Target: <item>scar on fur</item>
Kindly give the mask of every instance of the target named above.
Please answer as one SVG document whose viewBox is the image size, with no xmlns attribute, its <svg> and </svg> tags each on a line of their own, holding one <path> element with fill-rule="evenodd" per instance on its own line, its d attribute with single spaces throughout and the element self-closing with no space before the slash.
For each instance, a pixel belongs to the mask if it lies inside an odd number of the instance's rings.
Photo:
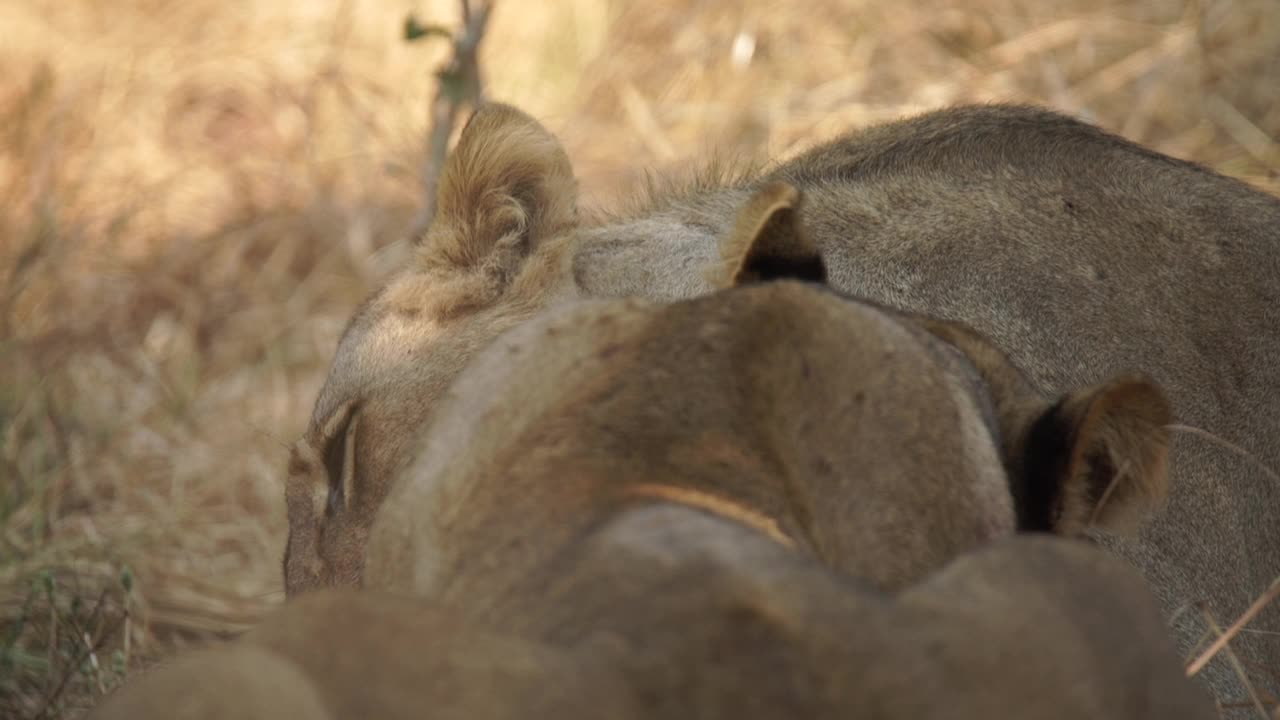
<svg viewBox="0 0 1280 720">
<path fill-rule="evenodd" d="M 704 510 L 713 514 L 742 524 L 764 534 L 785 547 L 794 548 L 795 542 L 781 530 L 774 519 L 727 498 L 688 488 L 656 483 L 641 483 L 629 486 L 623 491 L 626 494 L 663 500 Z"/>
</svg>

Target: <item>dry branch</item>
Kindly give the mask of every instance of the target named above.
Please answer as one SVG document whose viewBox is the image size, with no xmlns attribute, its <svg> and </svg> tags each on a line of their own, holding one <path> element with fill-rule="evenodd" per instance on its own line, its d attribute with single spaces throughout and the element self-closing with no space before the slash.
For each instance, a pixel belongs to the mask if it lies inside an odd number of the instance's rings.
<svg viewBox="0 0 1280 720">
<path fill-rule="evenodd" d="M 1264 704 L 1238 657 L 1226 643 L 1232 635 L 1223 632 L 1216 619 L 1206 606 L 1201 605 L 1199 609 L 1202 616 L 1212 632 L 1217 635 L 1222 644 L 1220 647 L 1216 641 L 1213 646 L 1223 648 L 1223 653 L 1237 675 L 1247 692 L 1252 706 L 1263 720 L 1268 720 Z M 1207 663 L 1209 655 L 1207 651 L 1203 657 Z M 1232 626 L 1233 630 L 1240 624 L 1237 620 L 1237 624 Z M 1189 670 L 1188 677 L 1194 675 Z"/>
<path fill-rule="evenodd" d="M 1219 652 L 1255 617 L 1269 604 L 1280 595 L 1280 578 L 1277 578 L 1262 595 L 1258 597 L 1244 613 L 1223 633 L 1187 668 L 1186 673 L 1188 677 L 1195 675 Z"/>
<path fill-rule="evenodd" d="M 427 154 L 422 174 L 423 188 L 423 202 L 411 225 L 410 238 L 417 243 L 428 228 L 435 214 L 438 187 L 451 136 L 458 116 L 464 104 L 469 104 L 474 108 L 483 103 L 483 90 L 477 55 L 493 6 L 492 2 L 484 2 L 473 12 L 470 0 L 461 0 L 463 28 L 452 39 L 453 54 L 447 64 L 437 72 L 438 82 L 436 94 L 432 103 L 432 123 L 427 145 Z"/>
</svg>

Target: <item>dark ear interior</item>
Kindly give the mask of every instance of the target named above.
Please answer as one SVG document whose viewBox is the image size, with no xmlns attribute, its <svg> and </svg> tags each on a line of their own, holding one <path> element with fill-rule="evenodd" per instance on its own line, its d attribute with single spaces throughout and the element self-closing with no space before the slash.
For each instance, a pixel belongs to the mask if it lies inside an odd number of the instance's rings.
<svg viewBox="0 0 1280 720">
<path fill-rule="evenodd" d="M 354 402 L 348 402 L 332 415 L 322 429 L 320 441 L 328 491 L 325 507 L 325 514 L 330 516 L 343 509 L 352 498 L 356 433 L 359 421 L 358 405 Z"/>
<path fill-rule="evenodd" d="M 322 515 L 331 515 L 346 505 L 351 496 L 355 435 L 358 413 L 357 403 L 349 401 L 334 410 L 320 427 L 314 426 L 291 448 L 285 494 L 289 531 L 283 560 L 286 594 L 293 595 L 319 583 L 322 565 L 317 548 Z"/>
<path fill-rule="evenodd" d="M 902 313 L 904 317 L 961 351 L 982 377 L 993 406 L 1020 530 L 1075 535 L 1092 526 L 1116 530 L 1128 529 L 1155 510 L 1167 495 L 1167 426 L 1172 420 L 1172 411 L 1159 385 L 1141 374 L 1121 375 L 1094 387 L 1065 395 L 1055 403 L 1047 404 L 1022 371 L 989 339 L 962 323 Z"/>
<path fill-rule="evenodd" d="M 1021 492 L 1014 490 L 1021 529 L 1075 535 L 1092 526 L 1120 530 L 1130 529 L 1162 504 L 1167 495 L 1168 424 L 1172 421 L 1172 411 L 1160 387 L 1142 375 L 1125 375 L 1089 389 L 1068 394 L 1036 418 L 1027 433 L 1023 449 Z"/>
<path fill-rule="evenodd" d="M 827 270 L 819 249 L 805 233 L 799 215 L 802 196 L 798 190 L 785 183 L 778 182 L 767 185 L 754 193 L 738 213 L 732 231 L 721 242 L 721 254 L 723 262 L 723 284 L 735 286 L 781 279 L 793 279 L 824 284 L 827 279 Z"/>
</svg>

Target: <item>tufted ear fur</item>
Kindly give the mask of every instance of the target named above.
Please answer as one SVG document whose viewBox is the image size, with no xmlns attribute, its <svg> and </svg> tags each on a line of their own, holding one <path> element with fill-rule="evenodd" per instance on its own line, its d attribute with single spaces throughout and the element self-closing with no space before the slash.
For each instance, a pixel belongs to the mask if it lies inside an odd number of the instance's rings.
<svg viewBox="0 0 1280 720">
<path fill-rule="evenodd" d="M 961 351 L 979 373 L 992 402 L 1020 530 L 1078 535 L 1091 526 L 1127 531 L 1156 509 L 1168 494 L 1167 459 L 1168 425 L 1172 420 L 1172 409 L 1159 386 L 1140 374 L 1120 375 L 1105 383 L 1065 395 L 1055 403 L 1047 402 L 1009 358 L 986 337 L 960 323 L 904 313 L 912 322 Z"/>
<path fill-rule="evenodd" d="M 1079 534 L 1091 526 L 1127 531 L 1163 502 L 1168 493 L 1167 460 L 1169 440 L 1167 426 L 1172 420 L 1171 408 L 1159 387 L 1142 375 L 1125 375 L 1089 389 L 1067 394 L 1035 420 L 1028 432 L 1024 446 L 1025 506 L 1027 524 L 1065 535 Z"/>
<path fill-rule="evenodd" d="M 459 142 L 446 161 L 438 191 L 436 214 L 418 250 L 422 268 L 444 274 L 479 272 L 501 283 L 511 282 L 525 259 L 543 242 L 564 232 L 576 223 L 577 186 L 569 160 L 558 140 L 533 118 L 513 107 L 499 103 L 488 103 L 475 112 L 462 131 Z"/>
<path fill-rule="evenodd" d="M 720 244 L 722 263 L 716 274 L 717 285 L 730 287 L 787 278 L 819 283 L 826 283 L 826 268 L 819 249 L 805 233 L 799 217 L 802 195 L 797 189 L 785 183 L 777 182 L 765 186 L 753 194 L 737 214 L 733 228 Z"/>
</svg>

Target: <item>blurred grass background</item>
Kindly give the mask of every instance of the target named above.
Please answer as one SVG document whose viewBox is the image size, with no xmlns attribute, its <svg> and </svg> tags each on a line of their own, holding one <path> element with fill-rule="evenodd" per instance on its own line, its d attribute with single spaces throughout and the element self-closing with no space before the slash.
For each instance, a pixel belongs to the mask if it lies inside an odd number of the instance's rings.
<svg viewBox="0 0 1280 720">
<path fill-rule="evenodd" d="M 0 5 L 0 446 L 0 717 L 77 716 L 131 668 L 207 636 L 235 633 L 280 599 L 285 445 L 302 431 L 342 326 L 357 303 L 405 258 L 404 232 L 419 203 L 419 175 L 435 69 L 448 53 L 446 42 L 404 43 L 400 34 L 406 14 L 455 26 L 459 10 L 453 1 L 8 0 Z M 582 180 L 585 205 L 599 207 L 626 195 L 647 169 L 677 170 L 715 148 L 762 156 L 786 155 L 843 130 L 961 101 L 1032 100 L 1074 113 L 1135 140 L 1280 193 L 1280 4 L 1273 0 L 810 0 L 677 0 L 660 4 L 598 0 L 506 1 L 495 9 L 480 55 L 488 97 L 518 104 L 562 137 Z"/>
</svg>

